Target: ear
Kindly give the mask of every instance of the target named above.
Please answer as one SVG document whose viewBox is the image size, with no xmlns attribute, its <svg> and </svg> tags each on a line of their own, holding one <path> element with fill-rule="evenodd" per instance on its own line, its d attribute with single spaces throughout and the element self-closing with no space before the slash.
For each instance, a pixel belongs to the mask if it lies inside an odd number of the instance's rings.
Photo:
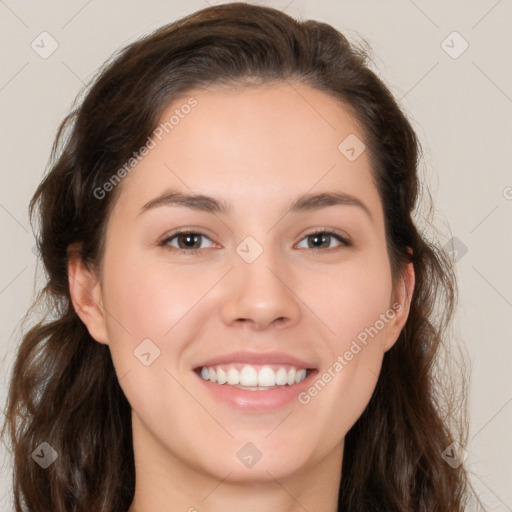
<svg viewBox="0 0 512 512">
<path fill-rule="evenodd" d="M 106 313 L 103 307 L 102 294 L 100 283 L 94 271 L 90 269 L 84 262 L 76 246 L 68 247 L 68 279 L 72 304 L 76 312 L 87 328 L 92 338 L 101 343 L 108 344 L 108 339 L 106 325 Z"/>
<path fill-rule="evenodd" d="M 415 277 L 414 266 L 411 261 L 405 268 L 400 282 L 397 289 L 393 290 L 391 307 L 394 312 L 394 315 L 389 322 L 386 331 L 386 337 L 384 351 L 389 350 L 396 342 L 407 320 L 409 314 L 411 301 L 415 285 Z M 392 315 L 389 313 L 388 318 Z"/>
</svg>

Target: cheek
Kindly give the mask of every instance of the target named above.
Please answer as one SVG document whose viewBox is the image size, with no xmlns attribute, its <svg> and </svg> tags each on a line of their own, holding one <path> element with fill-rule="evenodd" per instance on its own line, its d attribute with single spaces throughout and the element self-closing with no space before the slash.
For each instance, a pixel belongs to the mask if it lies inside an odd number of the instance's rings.
<svg viewBox="0 0 512 512">
<path fill-rule="evenodd" d="M 145 338 L 160 340 L 183 318 L 187 315 L 201 294 L 201 280 L 194 280 L 193 284 L 172 267 L 150 265 L 141 257 L 126 257 L 118 263 L 113 258 L 105 260 L 104 304 L 108 312 L 107 321 L 110 326 L 114 343 L 121 339 L 126 339 L 128 333 L 132 344 L 140 343 Z"/>
<path fill-rule="evenodd" d="M 111 355 L 120 384 L 134 411 L 149 424 L 157 425 L 165 418 L 171 417 L 173 408 L 182 407 L 187 398 L 182 388 L 173 377 L 176 371 L 174 362 L 179 361 L 185 344 L 184 338 L 179 336 L 180 321 L 189 313 L 200 292 L 198 288 L 183 286 L 183 281 L 171 271 L 149 265 L 145 259 L 136 254 L 130 255 L 125 251 L 122 259 L 117 258 L 113 252 L 104 259 L 104 302 Z M 178 422 L 172 429 L 179 429 L 182 425 Z M 176 325 L 175 331 L 170 331 Z"/>
<path fill-rule="evenodd" d="M 314 411 L 315 417 L 323 419 L 322 424 L 331 424 L 333 428 L 333 438 L 346 433 L 361 415 L 374 391 L 384 354 L 384 343 L 387 327 L 392 315 L 385 316 L 389 309 L 389 299 L 391 291 L 391 278 L 390 269 L 385 258 L 374 258 L 340 267 L 336 272 L 321 278 L 314 294 L 312 281 L 309 291 L 305 290 L 314 300 L 311 307 L 332 332 L 323 337 L 324 353 L 330 356 L 326 358 L 324 367 L 313 384 L 301 398 L 300 402 Z"/>
<path fill-rule="evenodd" d="M 356 337 L 364 338 L 364 333 L 377 323 L 378 333 L 372 330 L 374 339 L 382 339 L 387 325 L 379 321 L 380 317 L 388 310 L 392 284 L 390 269 L 385 254 L 381 257 L 377 255 L 356 257 L 333 271 L 312 276 L 303 292 L 305 296 L 312 298 L 311 307 L 329 328 L 332 336 L 328 337 L 333 348 L 338 353 L 346 350 Z"/>
</svg>

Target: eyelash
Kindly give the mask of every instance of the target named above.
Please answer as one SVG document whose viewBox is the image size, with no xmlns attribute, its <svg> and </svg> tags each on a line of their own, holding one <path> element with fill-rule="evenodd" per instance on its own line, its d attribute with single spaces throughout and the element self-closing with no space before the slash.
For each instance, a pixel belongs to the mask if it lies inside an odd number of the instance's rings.
<svg viewBox="0 0 512 512">
<path fill-rule="evenodd" d="M 336 230 L 330 229 L 322 229 L 306 234 L 300 241 L 304 240 L 306 238 L 321 234 L 331 236 L 338 240 L 341 244 L 341 246 L 350 247 L 352 243 Z M 170 247 L 169 242 L 181 235 L 198 235 L 210 239 L 206 234 L 199 231 L 189 231 L 185 230 L 176 232 L 162 240 L 159 244 L 159 246 L 166 247 Z M 171 249 L 176 250 L 183 254 L 189 255 L 193 255 L 202 250 L 201 248 L 185 249 L 174 247 Z M 337 247 L 333 247 L 325 249 L 312 247 L 307 249 L 315 253 L 320 252 L 330 252 L 337 249 Z"/>
</svg>

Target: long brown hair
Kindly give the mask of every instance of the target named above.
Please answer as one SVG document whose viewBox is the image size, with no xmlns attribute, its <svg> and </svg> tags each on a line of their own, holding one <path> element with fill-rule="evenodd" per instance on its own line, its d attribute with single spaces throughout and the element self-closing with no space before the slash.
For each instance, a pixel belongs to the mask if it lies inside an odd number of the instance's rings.
<svg viewBox="0 0 512 512">
<path fill-rule="evenodd" d="M 67 270 L 68 247 L 79 243 L 81 256 L 86 263 L 97 268 L 102 259 L 105 228 L 121 185 L 100 199 L 94 193 L 146 142 L 168 102 L 192 89 L 217 84 L 269 83 L 296 80 L 341 100 L 362 125 L 376 183 L 384 209 L 386 237 L 394 286 L 398 283 L 405 265 L 412 260 L 415 272 L 415 286 L 408 320 L 395 345 L 385 354 L 376 389 L 366 409 L 346 437 L 338 509 L 345 511 L 458 512 L 463 510 L 471 486 L 464 464 L 453 467 L 441 455 L 454 441 L 466 445 L 465 380 L 461 372 L 462 393 L 453 392 L 437 364 L 458 296 L 452 261 L 438 245 L 417 230 L 413 217 L 421 185 L 418 175 L 420 147 L 414 130 L 383 81 L 369 68 L 369 50 L 350 42 L 330 25 L 311 20 L 301 22 L 277 10 L 243 3 L 232 3 L 206 8 L 160 29 L 125 48 L 104 65 L 83 98 L 59 128 L 47 173 L 28 206 L 31 220 L 37 212 L 39 250 L 48 280 L 26 318 L 39 304 L 47 308 L 47 315 L 23 335 L 11 377 L 4 430 L 8 428 L 14 461 L 13 487 L 16 512 L 127 511 L 134 496 L 135 476 L 130 406 L 120 387 L 107 346 L 93 340 L 71 304 Z M 32 460 L 32 452 L 45 441 L 58 452 L 58 458 L 45 470 Z"/>
</svg>

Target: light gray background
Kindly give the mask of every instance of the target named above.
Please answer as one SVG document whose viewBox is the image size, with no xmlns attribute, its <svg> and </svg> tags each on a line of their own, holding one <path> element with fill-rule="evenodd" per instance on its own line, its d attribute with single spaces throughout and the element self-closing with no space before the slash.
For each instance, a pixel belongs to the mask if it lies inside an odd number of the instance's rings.
<svg viewBox="0 0 512 512">
<path fill-rule="evenodd" d="M 511 374 L 512 262 L 512 67 L 512 0 L 451 1 L 401 0 L 386 1 L 269 0 L 260 3 L 276 7 L 300 18 L 314 18 L 332 24 L 353 40 L 360 34 L 372 45 L 378 74 L 386 81 L 413 123 L 424 148 L 422 170 L 424 182 L 430 187 L 436 207 L 435 225 L 445 234 L 444 243 L 455 237 L 468 249 L 458 253 L 460 304 L 454 324 L 455 333 L 466 346 L 473 369 L 470 399 L 471 440 L 466 447 L 474 483 L 489 511 L 512 511 L 512 379 Z M 4 405 L 9 374 L 20 335 L 19 321 L 32 301 L 37 258 L 33 252 L 34 240 L 28 221 L 27 206 L 45 168 L 58 124 L 68 111 L 77 92 L 115 50 L 155 28 L 215 2 L 206 0 L 125 2 L 118 0 L 26 1 L 0 0 L 0 106 L 1 112 L 0 225 L 2 244 L 0 272 L 0 349 L 2 358 L 0 396 Z M 11 474 L 7 452 L 1 451 L 5 465 L 0 476 L 0 512 L 11 510 L 9 491 Z M 49 38 L 39 35 L 45 30 L 58 42 L 58 49 L 45 60 L 31 48 L 32 43 L 49 48 Z M 469 46 L 461 55 L 465 40 Z"/>
</svg>

